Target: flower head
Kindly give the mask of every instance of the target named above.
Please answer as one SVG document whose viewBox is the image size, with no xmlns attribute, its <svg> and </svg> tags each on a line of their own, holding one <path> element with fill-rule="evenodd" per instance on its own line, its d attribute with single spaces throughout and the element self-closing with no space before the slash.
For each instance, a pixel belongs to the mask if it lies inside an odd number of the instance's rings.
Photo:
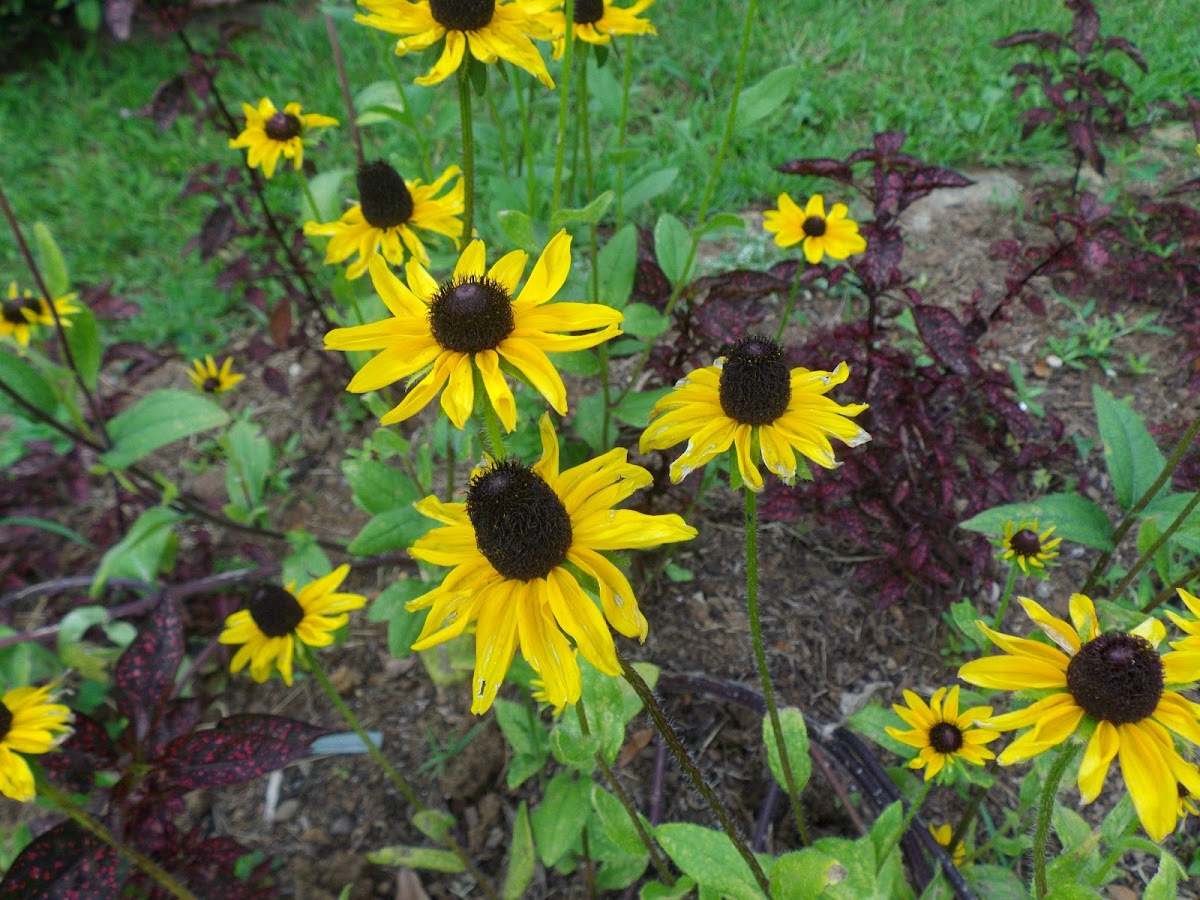
<svg viewBox="0 0 1200 900">
<path fill-rule="evenodd" d="M 35 783 L 33 774 L 27 762 L 20 754 L 43 754 L 59 745 L 69 733 L 72 714 L 69 708 L 57 702 L 56 684 L 39 687 L 22 687 L 7 691 L 0 700 L 0 794 L 20 802 L 31 801 L 35 795 Z"/>
<path fill-rule="evenodd" d="M 193 359 L 192 366 L 188 373 L 193 385 L 202 392 L 215 394 L 227 391 L 234 387 L 244 379 L 244 375 L 232 372 L 232 357 L 227 357 L 218 368 L 212 355 L 208 355 L 203 359 Z"/>
<path fill-rule="evenodd" d="M 953 828 L 948 824 L 943 824 L 936 827 L 930 823 L 928 827 L 930 833 L 938 844 L 945 849 L 949 850 L 950 842 L 953 837 Z M 967 852 L 964 842 L 961 841 L 955 845 L 951 858 L 953 863 L 956 867 L 961 867 L 966 858 Z"/>
<path fill-rule="evenodd" d="M 1166 633 L 1162 623 L 1150 617 L 1131 632 L 1101 632 L 1092 600 L 1078 593 L 1070 599 L 1070 623 L 1055 617 L 1029 598 L 1019 598 L 1027 613 L 1056 646 L 995 632 L 982 622 L 976 624 L 1003 653 L 964 664 L 958 676 L 969 683 L 993 689 L 1043 691 L 1043 697 L 1024 709 L 992 718 L 986 726 L 1004 731 L 1030 727 L 998 756 L 1002 766 L 1025 760 L 1060 745 L 1073 735 L 1090 733 L 1077 779 L 1083 802 L 1092 802 L 1099 794 L 1113 758 L 1117 758 L 1142 826 L 1157 841 L 1175 829 L 1178 813 L 1177 780 L 1192 793 L 1200 795 L 1200 776 L 1185 767 L 1172 735 L 1200 745 L 1200 706 L 1170 688 L 1195 681 L 1195 671 L 1182 653 L 1158 654 L 1157 647 Z"/>
<path fill-rule="evenodd" d="M 70 327 L 71 323 L 68 317 L 79 310 L 74 304 L 77 296 L 74 292 L 55 299 L 53 312 L 44 297 L 36 296 L 28 290 L 19 292 L 16 282 L 10 282 L 6 299 L 0 303 L 0 337 L 10 336 L 23 346 L 28 346 L 36 326 L 54 326 L 54 311 L 57 311 L 64 327 Z"/>
<path fill-rule="evenodd" d="M 835 437 L 853 448 L 871 439 L 869 434 L 850 419 L 868 408 L 866 404 L 838 405 L 824 395 L 847 378 L 850 370 L 843 362 L 832 372 L 798 368 L 788 371 L 784 349 L 770 338 L 756 336 L 743 339 L 712 366 L 691 372 L 676 384 L 676 389 L 658 401 L 651 412 L 651 423 L 640 439 L 639 452 L 668 448 L 688 439 L 687 450 L 671 465 L 671 477 L 676 483 L 734 445 L 742 478 L 753 491 L 760 491 L 764 483 L 752 457 L 756 438 L 765 466 L 790 484 L 797 472 L 796 452 L 826 469 L 838 466 L 828 437 Z"/>
<path fill-rule="evenodd" d="M 1002 551 L 999 558 L 1004 561 L 1010 561 L 1018 566 L 1024 574 L 1037 574 L 1045 569 L 1046 563 L 1060 555 L 1056 549 L 1062 541 L 1062 537 L 1051 539 L 1055 525 L 1038 533 L 1038 520 L 1017 522 L 1009 521 L 1004 525 L 1004 536 L 1001 542 Z"/>
<path fill-rule="evenodd" d="M 995 754 L 983 746 L 999 737 L 998 733 L 974 727 L 978 722 L 991 717 L 992 707 L 975 707 L 959 713 L 959 687 L 955 686 L 948 690 L 943 687 L 935 691 L 928 705 L 914 692 L 906 690 L 904 696 L 907 705 L 893 704 L 893 709 L 912 728 L 908 732 L 889 726 L 885 730 L 895 739 L 920 751 L 909 763 L 909 767 L 916 769 L 925 768 L 925 780 L 930 780 L 946 767 L 960 759 L 975 765 L 981 765 L 987 760 L 994 758 Z"/>
<path fill-rule="evenodd" d="M 611 0 L 576 0 L 573 11 L 572 36 L 591 44 L 602 45 L 610 43 L 613 36 L 630 35 L 657 34 L 653 23 L 638 16 L 654 4 L 654 0 L 637 0 L 629 7 L 616 6 Z M 554 59 L 561 58 L 565 44 L 565 37 L 554 41 Z M 559 30 L 565 32 L 565 16 Z"/>
<path fill-rule="evenodd" d="M 547 87 L 553 88 L 554 84 L 538 51 L 530 38 L 551 40 L 555 35 L 556 17 L 553 11 L 562 0 L 418 0 L 359 0 L 370 13 L 355 15 L 356 22 L 399 36 L 395 50 L 396 55 L 423 50 L 445 38 L 444 51 L 428 74 L 414 80 L 418 85 L 438 84 L 460 68 L 466 49 L 480 62 L 489 64 L 504 59 L 534 75 Z"/>
<path fill-rule="evenodd" d="M 310 647 L 329 646 L 333 641 L 333 633 L 348 622 L 348 612 L 362 607 L 367 602 L 363 595 L 336 592 L 349 572 L 349 565 L 342 565 L 329 574 L 296 591 L 294 582 L 283 588 L 273 584 L 262 584 L 253 592 L 247 607 L 230 615 L 218 639 L 221 644 L 242 645 L 231 659 L 230 670 L 235 674 L 249 664 L 251 677 L 261 684 L 268 679 L 274 663 L 289 687 L 293 680 L 293 662 L 296 640 Z"/>
<path fill-rule="evenodd" d="M 560 473 L 558 440 L 547 414 L 539 422 L 543 456 L 531 468 L 511 460 L 491 463 L 473 476 L 465 503 L 444 503 L 431 495 L 415 506 L 421 513 L 444 524 L 418 540 L 408 552 L 417 559 L 453 568 L 439 587 L 407 604 L 408 610 L 431 609 L 413 650 L 424 650 L 462 634 L 471 623 L 476 623 L 476 660 L 473 681 L 472 713 L 483 714 L 491 705 L 518 648 L 541 679 L 546 701 L 556 708 L 579 700 L 582 679 L 572 646 L 599 671 L 612 676 L 621 672 L 609 626 L 625 636 L 645 640 L 649 627 L 626 576 L 601 551 L 643 548 L 692 539 L 697 533 L 677 515 L 650 515 L 612 507 L 653 481 L 649 471 L 627 462 L 627 451 L 622 447 Z M 598 586 L 599 608 L 579 581 L 580 576 Z"/>
<path fill-rule="evenodd" d="M 778 196 L 778 209 L 766 211 L 764 215 L 764 229 L 775 234 L 775 243 L 781 247 L 789 247 L 802 242 L 803 253 L 810 264 L 819 263 L 825 254 L 839 261 L 866 250 L 866 241 L 859 233 L 857 223 L 847 217 L 848 207 L 840 203 L 834 205 L 826 217 L 822 194 L 813 194 L 802 211 L 786 192 Z"/>
<path fill-rule="evenodd" d="M 250 168 L 261 167 L 263 174 L 268 180 L 272 177 L 280 156 L 293 160 L 296 171 L 301 170 L 303 159 L 303 136 L 309 130 L 321 127 L 336 126 L 339 122 L 332 117 L 316 114 L 303 114 L 300 103 L 288 103 L 281 113 L 268 97 L 263 97 L 256 108 L 243 102 L 245 129 L 235 138 L 229 140 L 229 148 L 248 148 L 247 163 Z"/>
<path fill-rule="evenodd" d="M 449 166 L 431 185 L 423 185 L 419 179 L 407 181 L 386 161 L 374 161 L 359 168 L 356 178 L 360 202 L 345 212 L 339 220 L 327 223 L 308 222 L 304 227 L 304 234 L 329 237 L 325 264 L 340 264 L 357 251 L 357 259 L 347 267 L 346 278 L 356 279 L 366 272 L 370 258 L 379 251 L 390 264 L 399 265 L 404 261 L 405 249 L 424 265 L 429 266 L 429 256 L 415 228 L 452 238 L 458 248 L 463 228 L 461 217 L 464 207 L 464 188 L 460 179 L 444 196 L 437 196 L 449 182 L 460 174 L 458 166 Z"/>
<path fill-rule="evenodd" d="M 419 262 L 410 259 L 405 268 L 407 284 L 400 281 L 377 254 L 370 259 L 369 270 L 376 290 L 394 317 L 372 324 L 336 329 L 325 336 L 325 348 L 343 350 L 382 350 L 357 373 L 347 388 L 353 392 L 368 392 L 426 370 L 427 374 L 410 387 L 402 402 L 381 419 L 384 425 L 405 420 L 422 409 L 441 391 L 441 405 L 457 429 L 464 427 L 475 403 L 473 370 L 479 371 L 486 394 L 509 433 L 516 428 L 516 402 L 501 370 L 502 360 L 521 372 L 560 415 L 567 412 L 565 385 L 545 353 L 584 350 L 620 334 L 621 312 L 599 304 L 548 303 L 565 282 L 570 266 L 570 236 L 563 230 L 550 240 L 520 292 L 516 292 L 529 256 L 523 251 L 511 251 L 487 270 L 485 243 L 474 240 L 460 256 L 452 277 L 439 285 Z M 586 331 L 578 336 L 560 332 Z"/>
</svg>

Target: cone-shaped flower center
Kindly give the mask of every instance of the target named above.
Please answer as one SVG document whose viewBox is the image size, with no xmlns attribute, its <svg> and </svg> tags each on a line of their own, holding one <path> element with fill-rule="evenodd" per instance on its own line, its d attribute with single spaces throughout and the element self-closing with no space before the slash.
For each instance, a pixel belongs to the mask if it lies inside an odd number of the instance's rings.
<svg viewBox="0 0 1200 900">
<path fill-rule="evenodd" d="M 604 0 L 576 0 L 573 12 L 573 19 L 576 24 L 592 24 L 599 21 L 604 16 Z"/>
<path fill-rule="evenodd" d="M 35 297 L 23 297 L 6 300 L 0 305 L 0 315 L 6 321 L 13 325 L 28 324 L 29 320 L 25 314 L 26 310 L 37 314 L 41 312 L 41 304 L 39 299 Z"/>
<path fill-rule="evenodd" d="M 802 229 L 805 234 L 810 237 L 819 237 L 824 235 L 827 229 L 826 225 L 826 221 L 823 217 L 813 216 L 807 216 L 802 223 Z"/>
<path fill-rule="evenodd" d="M 373 228 L 386 229 L 407 223 L 414 213 L 414 203 L 405 181 L 395 169 L 385 161 L 381 160 L 365 164 L 358 169 L 356 179 L 363 216 Z"/>
<path fill-rule="evenodd" d="M 511 302 L 507 291 L 501 284 L 485 276 L 468 276 L 460 281 L 452 281 L 441 285 L 430 304 L 430 325 L 433 336 L 443 348 L 452 351 L 472 354 L 495 348 L 513 331 L 515 322 Z"/>
<path fill-rule="evenodd" d="M 467 513 L 475 532 L 477 548 L 499 573 L 507 579 L 525 581 L 545 577 L 565 559 L 572 542 L 572 530 L 569 516 L 561 500 L 544 480 L 529 468 L 515 461 L 507 460 L 478 475 L 471 482 L 466 503 Z"/>
<path fill-rule="evenodd" d="M 495 0 L 430 0 L 430 10 L 434 19 L 447 30 L 458 31 L 470 31 L 484 28 L 492 21 L 495 10 Z"/>
<path fill-rule="evenodd" d="M 248 605 L 248 611 L 261 632 L 268 637 L 282 637 L 293 633 L 304 618 L 305 612 L 295 597 L 288 591 L 276 585 L 265 584 L 258 587 L 252 596 Z"/>
<path fill-rule="evenodd" d="M 1028 529 L 1022 529 L 1014 534 L 1010 540 L 1010 544 L 1013 551 L 1022 556 L 1029 557 L 1037 556 L 1041 551 L 1040 539 L 1037 533 Z"/>
<path fill-rule="evenodd" d="M 962 731 L 954 724 L 947 722 L 939 722 L 930 728 L 929 733 L 930 747 L 940 754 L 951 754 L 959 751 L 964 744 Z"/>
<path fill-rule="evenodd" d="M 752 336 L 739 341 L 727 355 L 720 378 L 719 395 L 721 406 L 726 415 L 742 424 L 761 425 L 772 423 L 786 411 L 791 398 L 790 374 L 783 348 L 772 339 L 761 336 Z"/>
<path fill-rule="evenodd" d="M 204 392 L 214 393 L 218 390 L 221 384 L 220 379 L 213 376 L 208 376 L 202 383 L 202 388 Z"/>
<path fill-rule="evenodd" d="M 13 715 L 6 705 L 0 702 L 0 743 L 7 737 L 13 721 Z"/>
<path fill-rule="evenodd" d="M 266 121 L 264 130 L 267 136 L 273 140 L 283 142 L 300 135 L 302 130 L 302 124 L 299 118 L 294 115 L 282 112 L 277 112 Z"/>
<path fill-rule="evenodd" d="M 1164 669 L 1161 659 L 1153 645 L 1140 636 L 1118 632 L 1103 634 L 1084 644 L 1067 666 L 1067 686 L 1076 703 L 1089 715 L 1116 725 L 1138 722 L 1150 716 L 1157 707 L 1164 688 Z"/>
</svg>

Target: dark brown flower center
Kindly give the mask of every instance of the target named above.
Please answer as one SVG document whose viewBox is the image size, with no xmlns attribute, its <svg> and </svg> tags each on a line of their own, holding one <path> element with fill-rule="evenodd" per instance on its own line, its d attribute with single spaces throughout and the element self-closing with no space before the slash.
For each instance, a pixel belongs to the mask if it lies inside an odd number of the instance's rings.
<svg viewBox="0 0 1200 900">
<path fill-rule="evenodd" d="M 1100 635 L 1082 646 L 1069 663 L 1067 671 L 1067 687 L 1075 701 L 1088 715 L 1116 725 L 1134 723 L 1147 718 L 1156 710 L 1164 689 L 1164 668 L 1160 657 L 1153 645 L 1140 636 L 1117 632 Z"/>
<path fill-rule="evenodd" d="M 277 112 L 266 121 L 264 129 L 267 136 L 275 141 L 285 142 L 300 135 L 302 130 L 302 124 L 299 118 L 294 115 L 282 112 Z"/>
<path fill-rule="evenodd" d="M 930 728 L 929 735 L 930 746 L 937 752 L 941 754 L 952 754 L 957 752 L 962 748 L 964 743 L 962 731 L 954 724 L 947 722 L 939 722 Z"/>
<path fill-rule="evenodd" d="M 1024 557 L 1035 557 L 1042 551 L 1040 539 L 1037 533 L 1028 529 L 1022 529 L 1015 533 L 1010 540 L 1010 545 L 1014 552 Z"/>
<path fill-rule="evenodd" d="M 202 390 L 206 392 L 213 393 L 217 392 L 221 385 L 220 379 L 214 376 L 208 376 L 202 383 Z"/>
<path fill-rule="evenodd" d="M 42 313 L 42 304 L 40 298 L 29 296 L 31 297 L 22 297 L 5 300 L 0 306 L 0 315 L 6 321 L 14 325 L 30 324 L 30 320 L 25 314 L 25 310 L 38 315 Z"/>
<path fill-rule="evenodd" d="M 573 537 L 570 518 L 560 498 L 546 482 L 531 469 L 514 460 L 506 460 L 475 477 L 470 484 L 466 504 L 468 516 L 474 529 L 477 548 L 505 579 L 525 581 L 545 577 L 566 558 Z"/>
<path fill-rule="evenodd" d="M 827 228 L 825 218 L 817 216 L 807 216 L 802 223 L 802 229 L 806 236 L 813 237 L 819 237 L 825 235 Z"/>
<path fill-rule="evenodd" d="M 726 415 L 742 424 L 759 425 L 770 424 L 786 412 L 791 398 L 790 373 L 783 348 L 772 339 L 762 336 L 750 336 L 739 341 L 727 354 L 719 381 L 719 397 L 722 408 Z"/>
<path fill-rule="evenodd" d="M 447 30 L 458 31 L 470 31 L 484 28 L 492 21 L 495 11 L 495 0 L 430 0 L 430 10 L 434 19 Z"/>
<path fill-rule="evenodd" d="M 501 284 L 486 276 L 468 276 L 460 281 L 451 281 L 440 286 L 431 303 L 429 313 L 431 332 L 440 345 L 447 350 L 472 354 L 495 348 L 513 331 L 515 323 L 511 302 L 507 291 Z"/>
<path fill-rule="evenodd" d="M 414 201 L 402 176 L 387 162 L 381 160 L 365 164 L 358 169 L 356 179 L 363 216 L 373 228 L 386 229 L 407 223 L 414 213 Z"/>
<path fill-rule="evenodd" d="M 604 17 L 604 0 L 576 0 L 573 12 L 573 21 L 577 24 L 594 24 Z"/>
<path fill-rule="evenodd" d="M 13 721 L 13 714 L 3 702 L 0 702 L 0 741 L 3 741 L 7 736 Z"/>
<path fill-rule="evenodd" d="M 247 606 L 252 618 L 262 633 L 268 637 L 282 637 L 293 633 L 305 616 L 304 610 L 296 599 L 290 592 L 279 586 L 271 584 L 264 584 L 257 587 Z"/>
</svg>

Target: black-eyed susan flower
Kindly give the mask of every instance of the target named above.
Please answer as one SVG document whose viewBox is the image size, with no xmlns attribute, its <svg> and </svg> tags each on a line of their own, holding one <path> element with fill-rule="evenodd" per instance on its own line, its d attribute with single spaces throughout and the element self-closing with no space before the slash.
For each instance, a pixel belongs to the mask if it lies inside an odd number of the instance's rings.
<svg viewBox="0 0 1200 900">
<path fill-rule="evenodd" d="M 1015 563 L 1024 574 L 1037 573 L 1045 568 L 1047 563 L 1059 555 L 1056 548 L 1062 543 L 1062 538 L 1051 538 L 1056 526 L 1045 529 L 1039 533 L 1038 519 L 1018 523 L 1010 521 L 1005 524 L 1001 545 L 1002 551 L 999 557 L 1002 561 Z"/>
<path fill-rule="evenodd" d="M 531 73 L 548 88 L 555 86 L 539 52 L 530 38 L 549 40 L 557 36 L 555 10 L 562 0 L 434 0 L 359 0 L 370 13 L 355 15 L 356 22 L 399 36 L 395 50 L 396 55 L 423 50 L 445 38 L 445 46 L 438 60 L 426 75 L 415 79 L 416 84 L 429 85 L 439 83 L 459 69 L 468 50 L 475 59 L 488 64 L 503 59 Z"/>
<path fill-rule="evenodd" d="M 453 240 L 457 249 L 463 228 L 464 188 L 461 179 L 441 197 L 437 196 L 450 181 L 460 175 L 460 168 L 451 165 L 431 184 L 424 186 L 419 178 L 408 182 L 386 161 L 375 161 L 359 167 L 356 177 L 359 201 L 334 222 L 324 223 L 308 222 L 304 227 L 304 234 L 329 237 L 325 264 L 339 264 L 357 252 L 357 259 L 347 267 L 346 278 L 356 279 L 366 272 L 369 259 L 379 251 L 390 264 L 399 265 L 405 260 L 405 249 L 424 265 L 429 266 L 428 254 L 415 228 L 443 235 Z"/>
<path fill-rule="evenodd" d="M 244 375 L 232 372 L 232 357 L 227 357 L 218 368 L 212 355 L 208 355 L 203 359 L 193 359 L 192 366 L 188 373 L 193 385 L 202 392 L 215 394 L 227 391 L 234 387 L 244 379 Z"/>
<path fill-rule="evenodd" d="M 828 438 L 835 437 L 854 448 L 871 439 L 869 434 L 850 419 L 868 408 L 866 404 L 838 405 L 824 395 L 847 379 L 850 369 L 842 362 L 831 372 L 799 368 L 788 370 L 784 348 L 768 337 L 754 336 L 741 340 L 712 366 L 691 372 L 676 384 L 676 389 L 658 401 L 651 412 L 651 423 L 640 438 L 639 452 L 669 448 L 687 439 L 688 447 L 669 469 L 674 483 L 735 445 L 739 470 L 746 485 L 757 493 L 764 485 L 753 458 L 756 441 L 765 466 L 789 484 L 797 473 L 796 452 L 827 469 L 838 465 Z"/>
<path fill-rule="evenodd" d="M 471 712 L 482 715 L 491 705 L 518 648 L 541 679 L 546 701 L 557 708 L 579 700 L 582 677 L 572 647 L 603 674 L 621 674 L 610 626 L 622 635 L 644 641 L 649 627 L 626 576 L 601 552 L 650 547 L 691 539 L 698 533 L 677 515 L 650 515 L 612 507 L 653 481 L 649 471 L 627 462 L 627 451 L 621 447 L 560 473 L 558 441 L 548 415 L 540 420 L 542 456 L 531 468 L 511 459 L 485 466 L 472 477 L 465 503 L 444 503 L 432 495 L 415 505 L 421 513 L 442 523 L 410 547 L 412 557 L 437 565 L 454 567 L 439 587 L 406 604 L 409 611 L 431 610 L 413 649 L 424 650 L 462 634 L 474 622 L 476 649 Z M 599 608 L 579 581 L 598 585 Z"/>
<path fill-rule="evenodd" d="M 925 768 L 925 781 L 929 780 L 959 759 L 977 766 L 996 756 L 984 745 L 998 738 L 1000 734 L 976 727 L 978 722 L 988 719 L 992 712 L 991 707 L 976 707 L 959 712 L 959 687 L 938 688 L 927 705 L 915 692 L 904 690 L 905 705 L 893 704 L 893 709 L 912 729 L 906 732 L 888 725 L 886 732 L 900 742 L 920 750 L 908 764 L 913 769 Z"/>
<path fill-rule="evenodd" d="M 803 211 L 786 192 L 778 196 L 778 209 L 766 211 L 764 215 L 764 229 L 775 234 L 774 242 L 781 247 L 790 247 L 801 242 L 804 254 L 809 263 L 818 264 L 825 254 L 839 261 L 866 250 L 866 241 L 859 233 L 857 223 L 847 217 L 848 209 L 845 204 L 835 203 L 829 214 L 825 214 L 823 197 L 819 194 L 811 195 Z"/>
<path fill-rule="evenodd" d="M 613 36 L 657 34 L 653 24 L 639 16 L 653 5 L 654 0 L 638 0 L 628 7 L 619 6 L 609 0 L 576 0 L 573 11 L 573 26 L 570 33 L 575 37 L 590 44 L 601 45 L 610 43 Z M 554 58 L 559 59 L 563 54 L 564 38 L 554 41 Z M 565 18 L 559 29 L 566 32 Z"/>
<path fill-rule="evenodd" d="M 1196 671 L 1179 651 L 1160 656 L 1156 648 L 1166 633 L 1162 623 L 1150 617 L 1131 632 L 1101 632 L 1092 600 L 1078 593 L 1070 599 L 1070 623 L 1057 618 L 1029 598 L 1019 598 L 1027 613 L 1056 646 L 999 633 L 978 621 L 978 626 L 1003 653 L 966 663 L 959 670 L 960 679 L 991 689 L 1043 692 L 1043 696 L 1026 708 L 991 718 L 986 726 L 1002 731 L 1029 728 L 998 756 L 1002 766 L 1022 761 L 1054 748 L 1075 735 L 1089 735 L 1077 783 L 1084 804 L 1098 797 L 1113 758 L 1117 758 L 1140 821 L 1149 835 L 1157 841 L 1175 829 L 1178 813 L 1177 781 L 1183 782 L 1189 791 L 1200 795 L 1200 778 L 1186 768 L 1175 745 L 1175 737 L 1200 745 L 1200 706 L 1170 688 L 1195 682 Z"/>
<path fill-rule="evenodd" d="M 927 826 L 931 835 L 938 844 L 948 851 L 953 837 L 953 828 L 948 824 L 942 824 L 936 827 L 931 824 Z M 967 851 L 964 843 L 960 841 L 954 848 L 951 858 L 954 865 L 959 868 L 966 859 Z"/>
<path fill-rule="evenodd" d="M 333 633 L 348 622 L 348 612 L 365 606 L 366 598 L 362 595 L 336 592 L 349 572 L 349 565 L 342 565 L 329 574 L 296 591 L 294 582 L 284 587 L 265 583 L 254 590 L 247 607 L 229 616 L 218 639 L 221 644 L 241 645 L 231 660 L 230 671 L 236 673 L 248 665 L 251 676 L 256 682 L 263 683 L 269 678 L 273 664 L 277 667 L 287 685 L 292 685 L 296 640 L 310 647 L 329 646 L 333 641 Z"/>
<path fill-rule="evenodd" d="M 501 360 L 523 374 L 559 414 L 567 413 L 566 386 L 545 353 L 587 349 L 620 334 L 621 312 L 599 304 L 549 302 L 565 282 L 570 266 L 570 236 L 563 229 L 549 241 L 521 291 L 516 291 L 529 257 L 524 251 L 511 251 L 487 270 L 485 243 L 475 240 L 462 252 L 451 278 L 439 285 L 419 262 L 411 259 L 406 265 L 407 286 L 396 277 L 377 254 L 370 259 L 369 268 L 374 287 L 394 317 L 379 322 L 334 330 L 325 336 L 325 348 L 341 350 L 382 350 L 357 373 L 347 388 L 353 392 L 372 391 L 425 370 L 426 374 L 410 387 L 403 400 L 380 420 L 384 425 L 402 421 L 419 412 L 441 391 L 441 405 L 456 428 L 464 428 L 475 402 L 473 371 L 479 371 L 485 391 L 507 432 L 516 429 L 516 402 L 501 370 Z M 576 335 L 561 332 L 587 331 Z"/>
<path fill-rule="evenodd" d="M 270 180 L 281 155 L 292 160 L 297 171 L 301 169 L 303 162 L 303 136 L 312 129 L 338 125 L 338 119 L 318 114 L 303 114 L 301 104 L 293 102 L 287 104 L 281 113 L 268 97 L 263 97 L 256 108 L 243 102 L 245 128 L 237 137 L 229 140 L 229 148 L 247 148 L 247 165 L 252 168 L 261 167 L 264 176 Z"/>
<path fill-rule="evenodd" d="M 69 708 L 57 702 L 56 685 L 51 684 L 40 687 L 20 687 L 7 691 L 0 700 L 0 794 L 21 802 L 31 801 L 35 795 L 35 780 L 28 763 L 21 754 L 43 754 L 60 744 L 70 732 L 69 723 L 73 715 Z"/>
<path fill-rule="evenodd" d="M 70 327 L 70 315 L 78 311 L 74 303 L 78 295 L 73 292 L 55 299 L 53 312 L 44 297 L 36 296 L 28 290 L 20 291 L 16 282 L 10 282 L 6 298 L 0 305 L 0 337 L 11 337 L 23 346 L 27 346 L 37 326 L 54 326 L 54 310 L 58 313 L 64 327 Z"/>
</svg>

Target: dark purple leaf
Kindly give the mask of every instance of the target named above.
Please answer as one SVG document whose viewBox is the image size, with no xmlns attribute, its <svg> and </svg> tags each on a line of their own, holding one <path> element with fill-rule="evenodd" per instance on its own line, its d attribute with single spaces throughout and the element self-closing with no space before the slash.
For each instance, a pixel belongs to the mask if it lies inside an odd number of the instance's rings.
<svg viewBox="0 0 1200 900">
<path fill-rule="evenodd" d="M 117 751 L 105 728 L 95 720 L 82 713 L 76 713 L 73 725 L 73 732 L 57 750 L 40 757 L 41 764 L 54 782 L 74 792 L 87 793 L 93 786 L 93 776 L 99 771 L 112 768 L 116 765 Z"/>
<path fill-rule="evenodd" d="M 874 212 L 877 220 L 885 221 L 895 216 L 901 210 L 901 201 L 905 191 L 906 181 L 904 173 L 898 170 L 876 171 L 874 205 Z"/>
<path fill-rule="evenodd" d="M 1100 32 L 1101 22 L 1093 3 L 1088 0 L 1070 0 L 1066 5 L 1075 11 L 1071 36 L 1073 48 L 1077 56 L 1081 58 L 1086 57 L 1093 49 Z"/>
<path fill-rule="evenodd" d="M 1098 173 L 1103 176 L 1105 172 L 1105 159 L 1097 144 L 1094 129 L 1086 123 L 1078 121 L 1067 121 L 1066 128 L 1071 145 L 1080 155 Z"/>
<path fill-rule="evenodd" d="M 180 115 L 190 111 L 192 107 L 191 97 L 187 82 L 183 76 L 177 75 L 161 84 L 156 91 L 147 110 L 160 132 L 167 131 Z"/>
<path fill-rule="evenodd" d="M 151 723 L 155 721 L 162 706 L 170 695 L 184 652 L 184 639 L 182 623 L 176 603 L 165 596 L 156 609 L 143 625 L 136 638 L 117 661 L 113 676 L 113 693 L 118 709 L 130 720 L 135 741 L 142 743 L 149 735 Z"/>
<path fill-rule="evenodd" d="M 42 834 L 26 847 L 13 863 L 0 883 L 0 900 L 33 900 L 37 898 L 54 898 L 64 900 L 105 900 L 119 896 L 121 882 L 118 876 L 119 860 L 116 851 L 69 820 Z"/>
<path fill-rule="evenodd" d="M 878 229 L 873 223 L 866 223 L 862 228 L 862 233 L 867 242 L 867 250 L 852 260 L 852 266 L 870 289 L 877 293 L 883 291 L 899 280 L 900 276 L 899 268 L 904 248 L 902 236 L 896 228 Z"/>
<path fill-rule="evenodd" d="M 1063 45 L 1062 37 L 1054 33 L 1037 30 L 1026 30 L 1017 32 L 992 42 L 993 47 L 1002 49 L 1019 46 L 1032 45 L 1042 50 L 1052 51 L 1060 49 Z"/>
<path fill-rule="evenodd" d="M 236 229 L 236 220 L 231 208 L 224 203 L 212 210 L 206 218 L 202 226 L 198 244 L 202 261 L 207 261 L 217 254 L 234 236 Z"/>
<path fill-rule="evenodd" d="M 876 152 L 882 157 L 888 157 L 898 153 L 906 138 L 906 133 L 902 131 L 877 132 L 873 137 L 873 141 Z"/>
<path fill-rule="evenodd" d="M 264 384 L 273 392 L 282 397 L 288 397 L 290 394 L 290 388 L 286 376 L 275 367 L 266 367 L 262 373 L 262 379 Z"/>
<path fill-rule="evenodd" d="M 761 322 L 765 316 L 766 304 L 759 302 L 747 302 L 744 298 L 720 296 L 710 293 L 709 297 L 692 311 L 699 330 L 713 348 L 719 347 L 723 344 L 735 342 L 753 330 L 753 326 Z"/>
<path fill-rule="evenodd" d="M 829 158 L 809 158 L 788 161 L 775 167 L 777 171 L 786 174 L 829 178 L 839 182 L 847 184 L 852 183 L 853 179 L 851 167 L 845 162 Z"/>
<path fill-rule="evenodd" d="M 1057 113 L 1048 107 L 1037 107 L 1022 112 L 1017 118 L 1024 121 L 1021 137 L 1023 141 L 1035 132 L 1038 128 L 1056 121 Z"/>
<path fill-rule="evenodd" d="M 273 341 L 280 350 L 287 349 L 289 342 L 289 338 L 293 323 L 292 310 L 292 305 L 289 297 L 283 297 L 276 304 L 271 311 L 268 318 L 269 328 Z"/>
<path fill-rule="evenodd" d="M 81 301 L 89 307 L 98 318 L 109 319 L 125 319 L 132 318 L 140 312 L 140 307 L 136 304 L 121 298 L 111 292 L 112 282 L 107 282 L 101 285 L 93 285 L 86 288 L 82 293 Z"/>
<path fill-rule="evenodd" d="M 157 762 L 168 782 L 185 789 L 225 787 L 246 782 L 308 755 L 311 742 L 329 731 L 290 719 L 263 715 L 238 715 L 221 720 L 216 727 L 186 735 L 170 743 Z"/>
<path fill-rule="evenodd" d="M 969 375 L 977 368 L 971 355 L 971 347 L 962 324 L 952 312 L 943 308 L 927 304 L 913 307 L 913 313 L 919 334 L 933 357 L 952 372 L 964 376 Z"/>
<path fill-rule="evenodd" d="M 251 280 L 253 276 L 249 256 L 241 255 L 223 269 L 217 276 L 215 280 L 216 286 L 223 291 L 231 291 L 237 284 Z"/>
</svg>

